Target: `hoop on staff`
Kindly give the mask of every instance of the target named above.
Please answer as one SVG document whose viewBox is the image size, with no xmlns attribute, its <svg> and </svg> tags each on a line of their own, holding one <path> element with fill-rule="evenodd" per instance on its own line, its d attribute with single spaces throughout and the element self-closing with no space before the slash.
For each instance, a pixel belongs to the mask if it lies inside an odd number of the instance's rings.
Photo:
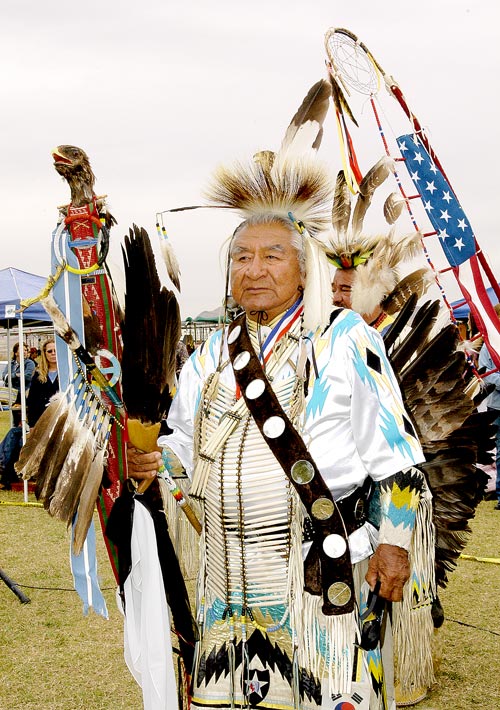
<svg viewBox="0 0 500 710">
<path fill-rule="evenodd" d="M 69 265 L 62 255 L 62 239 L 66 237 L 69 233 L 64 222 L 65 221 L 61 221 L 53 240 L 54 255 L 58 265 L 71 273 L 78 275 L 86 275 L 94 272 L 101 268 L 107 256 L 109 249 L 109 232 L 105 225 L 101 223 L 101 227 L 97 241 L 99 253 L 97 262 L 88 267 L 82 268 L 73 267 Z"/>
<path fill-rule="evenodd" d="M 335 71 L 336 75 L 340 80 L 348 93 L 346 85 L 368 96 L 378 93 L 381 84 L 380 77 L 382 73 L 378 64 L 364 44 L 351 32 L 342 28 L 330 28 L 325 35 L 325 47 L 327 55 Z"/>
</svg>

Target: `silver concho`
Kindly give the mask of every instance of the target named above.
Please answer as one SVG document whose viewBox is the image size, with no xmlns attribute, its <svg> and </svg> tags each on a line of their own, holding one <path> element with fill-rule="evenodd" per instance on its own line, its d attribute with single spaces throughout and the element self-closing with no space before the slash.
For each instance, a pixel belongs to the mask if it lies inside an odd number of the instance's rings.
<svg viewBox="0 0 500 710">
<path fill-rule="evenodd" d="M 250 352 L 245 350 L 238 354 L 235 358 L 233 363 L 233 367 L 236 371 L 242 369 L 247 366 L 247 365 L 250 360 Z"/>
<path fill-rule="evenodd" d="M 318 520 L 326 520 L 330 518 L 334 512 L 334 506 L 333 502 L 329 498 L 321 497 L 316 499 L 313 503 L 311 507 L 311 512 L 314 518 Z"/>
<path fill-rule="evenodd" d="M 239 336 L 241 332 L 241 326 L 237 324 L 228 336 L 227 340 L 228 344 L 231 344 L 235 342 Z"/>
<path fill-rule="evenodd" d="M 326 555 L 331 558 L 335 559 L 341 557 L 345 553 L 347 546 L 345 539 L 341 535 L 337 534 L 329 534 L 323 541 L 323 548 Z"/>
<path fill-rule="evenodd" d="M 265 384 L 264 380 L 260 379 L 256 379 L 249 383 L 245 391 L 246 397 L 252 400 L 257 398 L 264 392 L 265 388 Z"/>
<path fill-rule="evenodd" d="M 327 595 L 329 600 L 333 605 L 338 606 L 344 606 L 350 601 L 351 597 L 351 591 L 349 587 L 346 583 L 342 582 L 335 582 L 328 588 Z"/>
<path fill-rule="evenodd" d="M 272 416 L 265 421 L 263 425 L 263 431 L 264 435 L 268 438 L 277 438 L 282 434 L 285 429 L 285 421 L 281 417 L 277 416 Z"/>
<path fill-rule="evenodd" d="M 291 470 L 291 476 L 294 482 L 298 484 L 303 485 L 310 483 L 314 476 L 315 472 L 313 465 L 309 461 L 305 460 L 298 460 L 292 465 Z"/>
</svg>

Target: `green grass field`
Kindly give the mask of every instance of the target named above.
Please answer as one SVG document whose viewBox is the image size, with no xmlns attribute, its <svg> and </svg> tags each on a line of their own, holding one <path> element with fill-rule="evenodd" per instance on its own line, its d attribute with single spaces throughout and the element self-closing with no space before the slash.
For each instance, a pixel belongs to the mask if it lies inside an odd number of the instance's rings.
<svg viewBox="0 0 500 710">
<path fill-rule="evenodd" d="M 14 580 L 31 599 L 30 604 L 21 604 L 12 591 L 0 580 L 0 708 L 7 710 L 141 710 L 143 696 L 123 661 L 123 622 L 115 601 L 115 585 L 102 538 L 98 531 L 98 549 L 99 569 L 110 618 L 106 621 L 92 612 L 84 618 L 80 600 L 72 588 L 72 579 L 69 567 L 69 534 L 64 525 L 53 519 L 42 508 L 22 506 L 23 494 L 0 491 L 0 568 Z M 447 589 L 440 594 L 447 620 L 436 636 L 441 656 L 435 689 L 417 707 L 421 710 L 499 710 L 500 700 L 500 564 L 461 559 Z M 493 501 L 484 501 L 479 507 L 466 553 L 473 556 L 500 559 L 500 512 L 493 510 Z"/>
</svg>

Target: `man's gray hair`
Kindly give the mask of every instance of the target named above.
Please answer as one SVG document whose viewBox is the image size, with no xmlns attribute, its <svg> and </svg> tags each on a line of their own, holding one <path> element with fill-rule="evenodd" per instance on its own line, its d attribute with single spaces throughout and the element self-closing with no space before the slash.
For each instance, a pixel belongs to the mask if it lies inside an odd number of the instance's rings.
<svg viewBox="0 0 500 710">
<path fill-rule="evenodd" d="M 300 272 L 302 277 L 306 277 L 306 272 L 305 263 L 306 259 L 305 254 L 304 240 L 302 236 L 297 230 L 289 218 L 274 214 L 264 213 L 260 213 L 252 216 L 240 224 L 235 230 L 231 238 L 229 249 L 229 254 L 232 255 L 232 246 L 235 238 L 245 227 L 272 224 L 277 224 L 281 225 L 287 229 L 291 236 L 291 245 L 296 249 L 298 257 Z"/>
</svg>

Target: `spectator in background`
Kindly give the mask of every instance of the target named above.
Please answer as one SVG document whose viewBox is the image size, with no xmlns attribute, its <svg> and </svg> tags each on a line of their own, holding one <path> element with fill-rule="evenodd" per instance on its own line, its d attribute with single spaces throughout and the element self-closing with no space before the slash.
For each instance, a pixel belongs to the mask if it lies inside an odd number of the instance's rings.
<svg viewBox="0 0 500 710">
<path fill-rule="evenodd" d="M 19 342 L 14 345 L 10 362 L 5 367 L 2 375 L 5 385 L 8 385 L 9 368 L 10 368 L 11 378 L 11 387 L 19 392 L 18 393 L 15 403 L 20 403 L 20 389 L 21 385 L 20 374 L 20 359 Z M 30 387 L 35 368 L 35 363 L 29 357 L 29 353 L 27 345 L 23 344 L 24 354 L 24 377 L 26 394 Z"/>
<path fill-rule="evenodd" d="M 35 347 L 31 347 L 29 351 L 29 356 L 35 363 L 36 364 L 38 363 L 38 359 L 40 355 L 40 351 L 39 349 Z"/>
<path fill-rule="evenodd" d="M 10 490 L 13 483 L 19 480 L 14 468 L 14 464 L 18 459 L 22 444 L 21 409 L 13 409 L 12 413 L 13 417 L 13 425 L 0 443 L 0 489 L 6 490 Z"/>
<path fill-rule="evenodd" d="M 354 310 L 351 297 L 353 284 L 356 276 L 356 270 L 353 266 L 352 268 L 337 268 L 332 283 L 333 305 L 338 307 L 342 307 Z M 375 329 L 383 335 L 394 321 L 394 317 L 384 312 L 383 301 L 375 305 L 371 313 L 360 313 L 366 323 Z"/>
<path fill-rule="evenodd" d="M 178 343 L 176 350 L 176 375 L 178 379 L 182 368 L 188 358 L 190 354 L 187 347 L 185 343 L 181 339 Z"/>
<path fill-rule="evenodd" d="M 29 393 L 27 399 L 27 415 L 29 426 L 33 427 L 36 423 L 44 411 L 51 397 L 59 391 L 59 384 L 57 366 L 56 348 L 54 340 L 48 339 L 42 346 L 37 368 L 34 373 Z"/>
<path fill-rule="evenodd" d="M 495 390 L 487 397 L 487 409 L 490 411 L 497 411 L 497 416 L 494 423 L 497 427 L 496 440 L 496 496 L 497 502 L 494 510 L 500 510 L 500 372 L 496 371 L 491 374 L 483 378 L 485 382 L 495 385 Z M 497 369 L 485 344 L 481 348 L 479 355 L 478 366 L 479 370 L 489 372 Z M 494 306 L 496 314 L 500 317 L 500 303 Z"/>
</svg>

